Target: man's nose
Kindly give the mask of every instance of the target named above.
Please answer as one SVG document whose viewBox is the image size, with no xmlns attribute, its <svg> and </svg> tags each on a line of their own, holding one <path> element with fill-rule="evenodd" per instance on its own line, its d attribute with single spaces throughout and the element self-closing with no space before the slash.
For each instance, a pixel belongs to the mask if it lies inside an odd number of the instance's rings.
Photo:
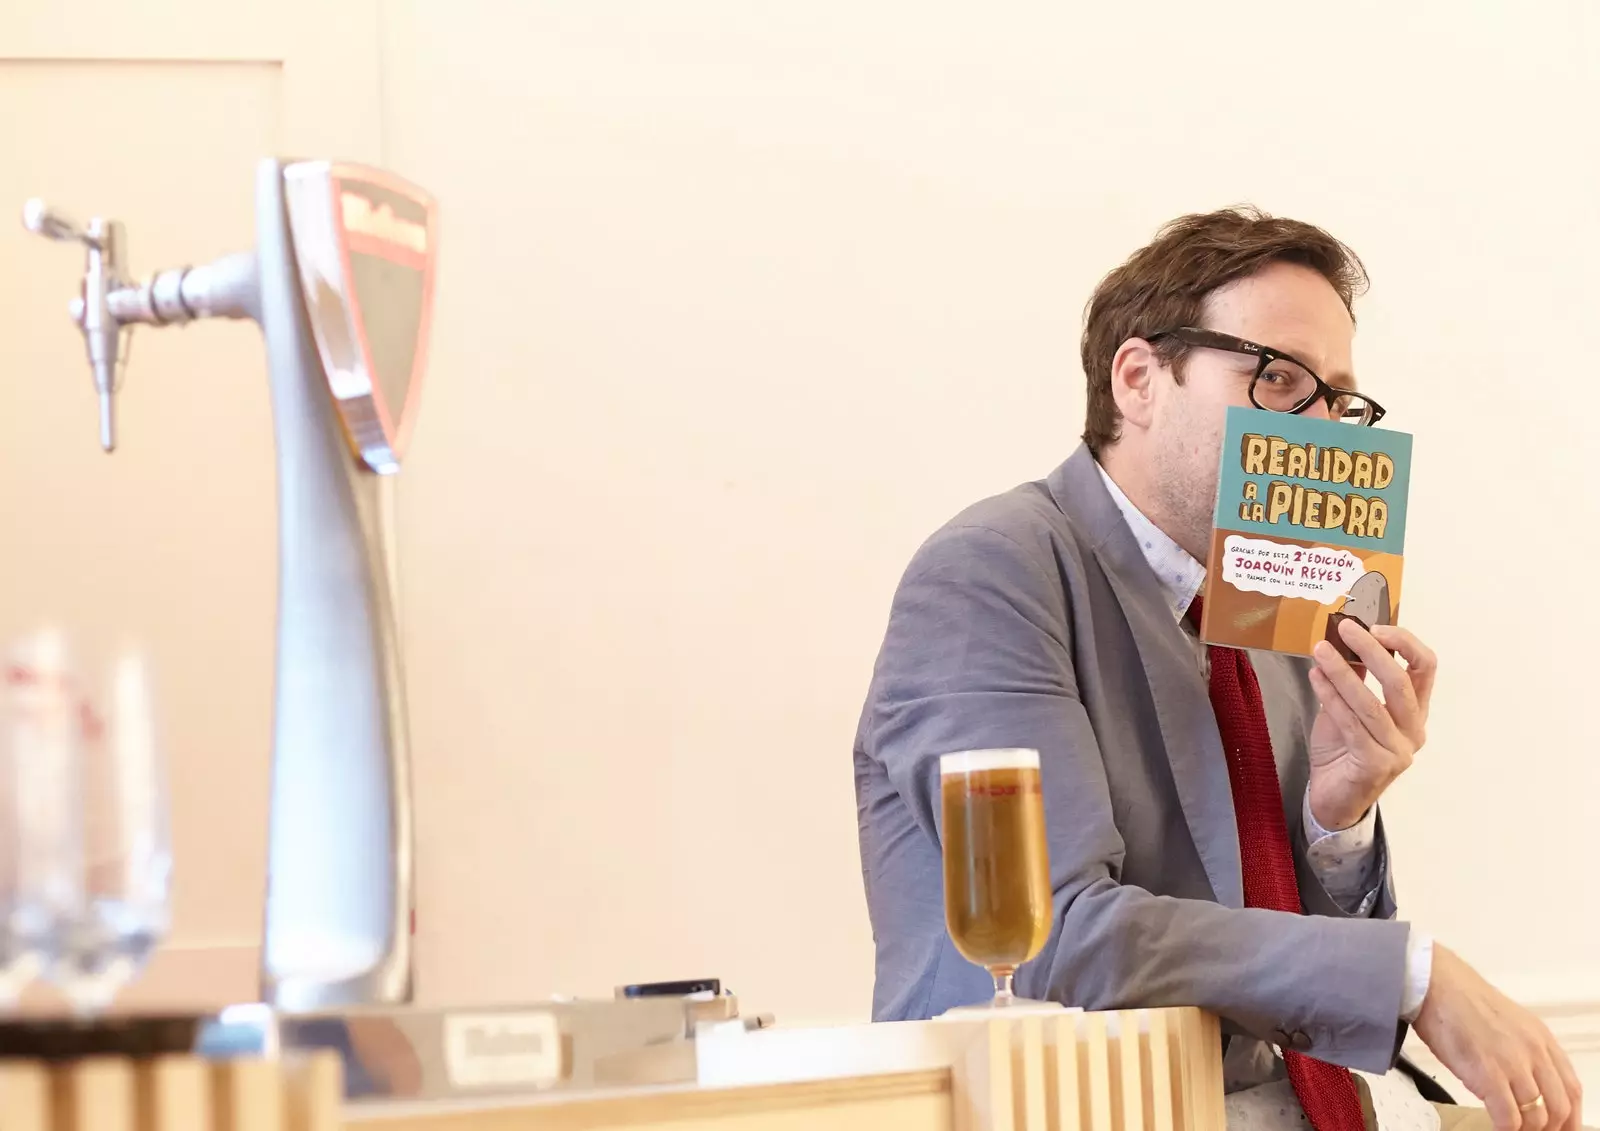
<svg viewBox="0 0 1600 1131">
<path fill-rule="evenodd" d="M 1324 397 L 1319 397 L 1303 410 L 1302 415 L 1326 420 L 1331 418 L 1331 410 L 1328 402 Z"/>
</svg>

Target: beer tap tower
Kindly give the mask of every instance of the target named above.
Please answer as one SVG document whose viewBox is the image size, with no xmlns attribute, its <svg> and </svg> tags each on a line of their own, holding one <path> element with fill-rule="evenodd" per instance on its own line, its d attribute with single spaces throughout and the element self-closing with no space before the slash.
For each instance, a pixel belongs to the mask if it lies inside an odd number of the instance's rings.
<svg viewBox="0 0 1600 1131">
<path fill-rule="evenodd" d="M 380 477 L 398 473 L 416 414 L 425 365 L 436 255 L 436 204 L 427 192 L 381 170 L 351 164 L 268 159 L 257 166 L 255 249 L 131 281 L 123 224 L 97 217 L 81 227 L 35 199 L 24 210 L 24 225 L 38 234 L 87 248 L 82 290 L 69 309 L 83 336 L 99 405 L 100 443 L 109 453 L 117 442 L 115 402 L 126 335 L 135 325 L 178 325 L 206 317 L 254 320 L 262 330 L 269 366 L 277 457 L 279 561 L 267 894 L 259 1003 L 231 1007 L 201 1029 L 200 1045 L 210 1051 L 269 1051 L 295 1045 L 337 1046 L 346 1056 L 347 1093 L 422 1096 L 501 1089 L 693 1079 L 695 1061 L 687 1038 L 706 1004 L 673 997 L 458 1011 L 411 1007 L 413 896 L 412 815 L 403 673 L 379 497 Z M 736 1011 L 724 997 L 710 1015 L 725 1018 Z"/>
<path fill-rule="evenodd" d="M 257 179 L 256 248 L 201 266 L 160 271 L 140 284 L 130 279 L 124 224 L 96 217 L 82 228 L 34 200 L 24 210 L 24 225 L 48 238 L 83 243 L 87 260 L 81 292 L 69 308 L 82 333 L 99 403 L 101 445 L 109 453 L 117 441 L 115 401 L 125 338 L 134 325 L 177 325 L 208 317 L 255 320 L 265 339 L 276 433 L 279 557 L 268 881 L 261 973 L 263 1001 L 291 1010 L 409 1001 L 411 990 L 412 844 L 403 680 L 379 507 L 379 477 L 398 472 L 422 382 L 433 277 L 436 207 L 428 193 L 380 171 L 319 161 L 283 164 L 263 161 Z"/>
</svg>

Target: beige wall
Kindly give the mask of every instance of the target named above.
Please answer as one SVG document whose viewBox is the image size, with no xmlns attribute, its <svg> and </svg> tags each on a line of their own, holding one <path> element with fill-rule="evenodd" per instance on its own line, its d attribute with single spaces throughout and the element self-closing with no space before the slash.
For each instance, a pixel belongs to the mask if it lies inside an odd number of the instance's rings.
<svg viewBox="0 0 1600 1131">
<path fill-rule="evenodd" d="M 839 3 L 399 6 L 391 9 L 388 154 L 445 201 L 441 303 L 430 387 L 400 496 L 400 540 L 419 770 L 426 991 L 446 996 L 605 991 L 618 980 L 714 972 L 785 1019 L 862 1014 L 871 988 L 870 943 L 859 884 L 849 759 L 851 732 L 893 584 L 917 541 L 965 501 L 1045 472 L 1070 451 L 1080 424 L 1079 313 L 1095 278 L 1175 212 L 1244 200 L 1327 224 L 1366 256 L 1376 286 L 1359 310 L 1358 365 L 1397 426 L 1418 432 L 1405 619 L 1444 656 L 1428 751 L 1389 804 L 1407 910 L 1521 994 L 1600 1002 L 1600 898 L 1590 820 L 1600 784 L 1591 684 L 1596 606 L 1513 561 L 1560 553 L 1577 568 L 1596 550 L 1593 500 L 1560 489 L 1596 455 L 1580 329 L 1595 323 L 1600 165 L 1589 129 L 1600 37 L 1581 3 L 1499 7 L 1345 5 L 1337 19 L 1285 18 L 1281 4 L 1217 12 L 1188 5 L 936 7 Z"/>
<path fill-rule="evenodd" d="M 1600 1071 L 1600 897 L 1590 819 L 1600 788 L 1592 683 L 1596 604 L 1549 582 L 1581 572 L 1596 549 L 1594 500 L 1561 489 L 1594 460 L 1586 335 L 1600 306 L 1600 166 L 1591 121 L 1600 100 L 1600 25 L 1586 0 L 1507 5 L 1354 3 L 1315 17 L 1275 4 L 1012 5 L 476 2 L 389 1 L 382 6 L 382 159 L 441 196 L 444 244 L 430 383 L 400 493 L 398 531 L 419 807 L 421 994 L 432 1001 L 607 993 L 617 981 L 712 974 L 785 1021 L 863 1016 L 871 988 L 871 951 L 859 881 L 849 760 L 851 733 L 894 581 L 918 541 L 961 504 L 1045 472 L 1069 452 L 1080 424 L 1079 313 L 1096 277 L 1176 212 L 1245 200 L 1329 225 L 1363 253 L 1376 279 L 1357 336 L 1362 379 L 1417 438 L 1405 619 L 1445 657 L 1428 752 L 1388 804 L 1407 911 L 1520 996 L 1552 1007 Z M 263 676 L 266 596 L 252 565 L 217 599 L 251 603 L 238 674 Z M 153 484 L 198 524 L 226 494 L 167 458 Z M 164 568 L 134 531 L 84 547 L 134 571 Z M 257 682 L 211 710 L 260 724 L 268 690 Z M 193 817 L 262 825 L 243 776 L 228 807 Z M 197 439 L 153 412 L 138 426 L 176 447 Z M 209 656 L 229 652 L 215 620 L 192 627 Z M 185 945 L 249 939 L 244 921 Z M 179 877 L 204 875 L 197 830 Z M 237 884 L 260 883 L 254 847 Z"/>
</svg>

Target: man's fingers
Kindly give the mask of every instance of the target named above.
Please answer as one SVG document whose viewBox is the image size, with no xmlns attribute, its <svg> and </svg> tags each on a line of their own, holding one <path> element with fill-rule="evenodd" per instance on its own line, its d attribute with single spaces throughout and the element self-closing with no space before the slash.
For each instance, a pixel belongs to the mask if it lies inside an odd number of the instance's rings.
<svg viewBox="0 0 1600 1131">
<path fill-rule="evenodd" d="M 1383 703 L 1369 690 L 1344 658 L 1329 643 L 1319 642 L 1314 649 L 1315 669 L 1325 676 L 1337 695 L 1355 713 L 1372 739 L 1387 750 L 1399 749 L 1403 737 Z"/>
<path fill-rule="evenodd" d="M 1384 691 L 1384 704 L 1396 727 L 1416 745 L 1421 745 L 1426 718 L 1408 671 L 1390 654 L 1387 647 L 1357 621 L 1347 619 L 1338 626 L 1345 643 L 1360 657 L 1368 671 L 1377 678 Z"/>
<path fill-rule="evenodd" d="M 1525 1066 L 1511 1071 L 1510 1090 L 1517 1105 L 1521 1121 L 1521 1131 L 1558 1131 L 1559 1125 L 1551 1116 L 1555 1113 L 1554 1100 L 1545 1084 L 1546 1076 L 1559 1086 L 1559 1081 L 1555 1076 L 1547 1055 L 1541 1050 L 1530 1050 L 1529 1060 L 1523 1062 Z M 1564 1085 L 1555 1089 L 1564 1106 Z"/>
<path fill-rule="evenodd" d="M 1375 639 L 1386 648 L 1393 648 L 1407 661 L 1407 670 L 1420 710 L 1426 715 L 1435 683 L 1438 667 L 1436 654 L 1408 630 L 1397 626 L 1375 626 L 1371 631 Z"/>
<path fill-rule="evenodd" d="M 1583 1091 L 1582 1084 L 1565 1052 L 1552 1038 L 1550 1054 L 1557 1074 L 1564 1088 L 1571 1106 L 1571 1113 L 1566 1123 L 1567 1131 L 1581 1131 L 1583 1124 Z"/>
<path fill-rule="evenodd" d="M 1486 1088 L 1485 1093 L 1479 1096 L 1484 1103 L 1496 1131 L 1542 1131 L 1526 1123 L 1509 1083 L 1502 1079 L 1496 1085 Z"/>
<path fill-rule="evenodd" d="M 1333 720 L 1345 742 L 1353 750 L 1367 751 L 1374 744 L 1374 740 L 1363 723 L 1343 698 L 1320 668 L 1313 668 L 1310 674 L 1310 682 L 1322 708 Z"/>
<path fill-rule="evenodd" d="M 1573 1105 L 1570 1127 L 1575 1131 L 1579 1131 L 1586 1126 L 1584 1119 L 1584 1089 L 1581 1081 L 1564 1055 L 1558 1063 L 1562 1076 L 1568 1087 L 1568 1093 Z"/>
<path fill-rule="evenodd" d="M 1555 1125 L 1550 1118 L 1550 1109 L 1547 1103 L 1534 1102 L 1542 1095 L 1535 1075 L 1530 1071 L 1526 1073 L 1526 1083 L 1512 1085 L 1513 1098 L 1517 1101 L 1521 1124 L 1521 1131 L 1555 1131 Z"/>
<path fill-rule="evenodd" d="M 1540 1094 L 1544 1101 L 1542 1109 L 1547 1113 L 1547 1131 L 1571 1131 L 1572 1104 L 1567 1092 L 1567 1088 L 1548 1053 L 1542 1053 L 1534 1063 L 1534 1073 Z"/>
</svg>

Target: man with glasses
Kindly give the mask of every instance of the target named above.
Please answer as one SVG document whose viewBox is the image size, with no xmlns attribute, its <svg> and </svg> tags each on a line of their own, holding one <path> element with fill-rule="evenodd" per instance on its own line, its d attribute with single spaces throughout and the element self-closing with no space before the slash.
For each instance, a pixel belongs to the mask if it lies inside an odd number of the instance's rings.
<svg viewBox="0 0 1600 1131">
<path fill-rule="evenodd" d="M 1379 798 L 1422 748 L 1436 665 L 1432 652 L 1405 628 L 1342 623 L 1341 637 L 1383 688 L 1379 697 L 1327 641 L 1309 659 L 1204 646 L 1195 637 L 1227 406 L 1240 405 L 1376 425 L 1385 411 L 1358 387 L 1352 367 L 1353 301 L 1366 282 L 1358 257 L 1320 228 L 1246 209 L 1180 217 L 1100 283 L 1087 309 L 1082 344 L 1088 403 L 1083 445 L 1048 477 L 975 504 L 937 531 L 916 553 L 897 590 L 856 739 L 854 760 L 863 873 L 877 952 L 874 1018 L 922 1018 L 991 996 L 990 976 L 956 952 L 945 929 L 941 871 L 939 755 L 952 751 L 1019 747 L 1039 750 L 1055 912 L 1045 950 L 1016 973 L 1017 994 L 1095 1009 L 1198 1004 L 1224 1019 L 1229 1120 L 1239 1126 L 1402 1131 L 1492 1123 L 1500 1131 L 1575 1131 L 1582 1089 L 1548 1028 L 1488 984 L 1454 953 L 1399 920 Z M 1409 1025 L 1488 1108 L 1461 1108 L 1397 1055 Z"/>
</svg>

